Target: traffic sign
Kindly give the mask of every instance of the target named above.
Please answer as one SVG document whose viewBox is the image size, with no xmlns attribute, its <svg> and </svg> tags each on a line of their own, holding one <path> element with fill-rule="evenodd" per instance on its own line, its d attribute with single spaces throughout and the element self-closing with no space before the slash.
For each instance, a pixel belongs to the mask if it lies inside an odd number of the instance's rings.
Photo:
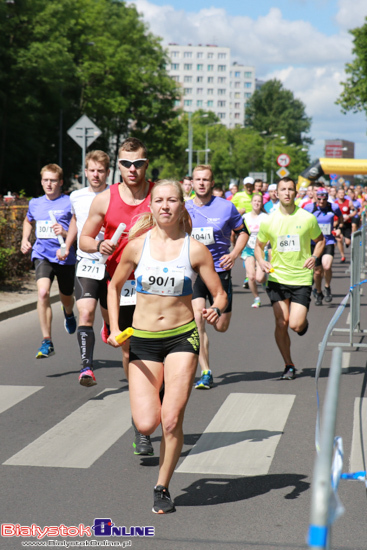
<svg viewBox="0 0 367 550">
<path fill-rule="evenodd" d="M 279 166 L 284 167 L 288 166 L 289 165 L 291 161 L 290 157 L 286 154 L 280 154 L 277 158 L 277 162 Z"/>
<path fill-rule="evenodd" d="M 82 148 L 85 146 L 86 148 L 92 144 L 102 133 L 100 129 L 84 114 L 67 132 L 70 137 Z"/>
<path fill-rule="evenodd" d="M 100 129 L 84 114 L 67 132 L 70 137 L 82 148 L 82 180 L 83 188 L 85 185 L 85 170 L 84 172 L 85 162 L 86 150 L 102 133 Z"/>
<path fill-rule="evenodd" d="M 337 180 L 339 176 L 336 174 L 330 174 L 330 179 L 333 180 Z"/>
<path fill-rule="evenodd" d="M 285 167 L 281 167 L 276 173 L 280 178 L 283 178 L 289 175 L 289 171 Z"/>
</svg>

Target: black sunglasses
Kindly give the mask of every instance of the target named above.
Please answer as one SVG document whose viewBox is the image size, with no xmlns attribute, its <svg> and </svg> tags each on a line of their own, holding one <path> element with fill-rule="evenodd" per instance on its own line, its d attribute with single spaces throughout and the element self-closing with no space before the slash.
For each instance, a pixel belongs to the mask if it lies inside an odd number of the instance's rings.
<svg viewBox="0 0 367 550">
<path fill-rule="evenodd" d="M 139 169 L 139 168 L 143 167 L 147 160 L 146 158 L 144 159 L 138 159 L 134 161 L 130 161 L 125 159 L 119 159 L 119 163 L 121 163 L 121 165 L 128 169 L 133 165 L 134 165 L 135 169 Z"/>
</svg>

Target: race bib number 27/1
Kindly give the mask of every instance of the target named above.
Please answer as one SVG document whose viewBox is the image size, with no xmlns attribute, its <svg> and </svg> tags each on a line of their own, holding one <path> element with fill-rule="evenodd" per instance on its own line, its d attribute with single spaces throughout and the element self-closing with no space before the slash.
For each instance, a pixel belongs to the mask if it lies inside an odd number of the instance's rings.
<svg viewBox="0 0 367 550">
<path fill-rule="evenodd" d="M 284 236 L 279 236 L 277 240 L 277 248 L 278 252 L 284 253 L 287 252 L 299 252 L 300 250 L 300 242 L 299 235 L 282 235 Z"/>
<path fill-rule="evenodd" d="M 95 280 L 102 280 L 105 275 L 105 265 L 99 263 L 99 260 L 91 260 L 86 258 L 82 258 L 78 263 L 76 274 L 77 277 L 94 279 Z"/>
</svg>

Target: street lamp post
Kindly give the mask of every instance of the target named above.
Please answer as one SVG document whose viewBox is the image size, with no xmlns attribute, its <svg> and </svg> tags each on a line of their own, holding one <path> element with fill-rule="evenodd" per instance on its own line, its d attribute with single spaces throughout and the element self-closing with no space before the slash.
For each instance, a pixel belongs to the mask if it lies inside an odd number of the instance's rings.
<svg viewBox="0 0 367 550">
<path fill-rule="evenodd" d="M 192 163 L 193 143 L 193 139 L 192 118 L 192 114 L 190 111 L 188 114 L 188 175 L 191 176 L 192 174 Z"/>
</svg>

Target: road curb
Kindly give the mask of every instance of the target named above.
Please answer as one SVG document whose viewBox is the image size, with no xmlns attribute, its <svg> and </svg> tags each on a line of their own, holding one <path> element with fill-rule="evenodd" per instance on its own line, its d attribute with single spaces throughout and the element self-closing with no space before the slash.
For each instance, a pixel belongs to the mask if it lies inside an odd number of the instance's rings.
<svg viewBox="0 0 367 550">
<path fill-rule="evenodd" d="M 0 322 L 13 317 L 35 310 L 37 307 L 37 297 L 33 296 L 21 302 L 18 302 L 14 304 L 9 304 L 9 306 L 3 306 L 0 310 Z M 51 304 L 58 302 L 60 299 L 58 292 L 55 294 L 51 295 L 50 300 Z"/>
</svg>

